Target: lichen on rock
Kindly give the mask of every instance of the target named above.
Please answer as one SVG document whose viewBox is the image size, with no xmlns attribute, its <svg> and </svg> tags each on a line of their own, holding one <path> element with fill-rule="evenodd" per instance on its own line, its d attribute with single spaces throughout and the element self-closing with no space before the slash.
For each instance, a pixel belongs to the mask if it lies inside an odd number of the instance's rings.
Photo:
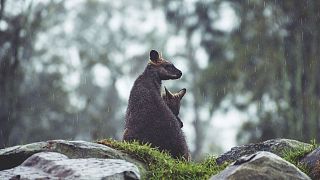
<svg viewBox="0 0 320 180">
<path fill-rule="evenodd" d="M 23 179 L 27 180 L 38 179 L 115 179 L 119 180 L 130 179 L 140 179 L 139 169 L 133 164 L 124 160 L 118 159 L 87 158 L 83 158 L 71 159 L 64 155 L 59 153 L 53 152 L 41 152 L 35 154 L 30 157 L 20 165 L 11 169 L 0 171 L 0 179 Z"/>
<path fill-rule="evenodd" d="M 283 179 L 283 180 L 287 179 L 291 179 L 310 180 L 310 178 L 296 167 L 275 154 L 268 152 L 264 151 L 260 151 L 253 154 L 245 156 L 239 159 L 234 163 L 229 166 L 224 170 L 218 174 L 212 177 L 211 180 L 221 180 L 226 179 L 233 180 L 237 179 L 238 180 L 265 179 L 263 180 Z"/>
<path fill-rule="evenodd" d="M 306 147 L 306 148 L 311 147 L 313 145 L 289 139 L 272 139 L 263 142 L 257 143 L 253 143 L 240 146 L 238 146 L 231 148 L 231 150 L 221 155 L 217 158 L 217 164 L 221 164 L 225 162 L 232 162 L 245 155 L 249 155 L 259 151 L 266 151 L 271 152 L 280 156 L 281 156 L 284 151 L 287 150 L 293 150 L 297 148 Z"/>
</svg>

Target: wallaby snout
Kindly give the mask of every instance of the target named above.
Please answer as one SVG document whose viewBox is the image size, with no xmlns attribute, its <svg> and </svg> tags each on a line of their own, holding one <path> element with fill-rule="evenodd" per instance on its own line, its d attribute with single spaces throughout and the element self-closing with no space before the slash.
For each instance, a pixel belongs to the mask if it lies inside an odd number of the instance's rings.
<svg viewBox="0 0 320 180">
<path fill-rule="evenodd" d="M 165 67 L 165 70 L 168 72 L 163 74 L 167 77 L 163 77 L 163 81 L 164 80 L 167 78 L 173 80 L 181 78 L 182 74 L 183 73 L 172 64 L 171 63 L 169 67 Z"/>
<path fill-rule="evenodd" d="M 178 68 L 177 70 L 176 79 L 177 79 L 181 78 L 182 74 L 182 73 Z"/>
</svg>

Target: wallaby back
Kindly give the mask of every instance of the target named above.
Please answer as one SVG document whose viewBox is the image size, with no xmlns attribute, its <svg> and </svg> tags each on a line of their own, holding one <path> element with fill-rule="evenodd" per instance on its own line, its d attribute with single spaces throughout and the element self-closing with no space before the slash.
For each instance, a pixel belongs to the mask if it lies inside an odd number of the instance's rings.
<svg viewBox="0 0 320 180">
<path fill-rule="evenodd" d="M 160 93 L 161 85 L 161 80 L 177 79 L 181 77 L 182 73 L 171 63 L 163 59 L 162 58 L 157 51 L 153 50 L 150 53 L 150 61 L 142 74 L 135 81 L 130 93 L 126 115 L 125 130 L 123 140 L 128 141 L 138 140 L 143 143 L 150 143 L 153 147 L 157 147 L 161 150 L 167 150 L 174 158 L 179 158 L 183 157 L 188 158 L 188 148 L 182 131 L 178 121 L 175 116 L 163 100 Z"/>
</svg>

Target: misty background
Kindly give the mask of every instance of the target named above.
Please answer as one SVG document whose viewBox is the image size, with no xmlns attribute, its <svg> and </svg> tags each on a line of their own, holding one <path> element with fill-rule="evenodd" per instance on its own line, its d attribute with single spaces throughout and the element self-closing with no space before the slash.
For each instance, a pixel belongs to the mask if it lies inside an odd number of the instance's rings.
<svg viewBox="0 0 320 180">
<path fill-rule="evenodd" d="M 120 140 L 123 132 L 125 112 L 130 90 L 134 81 L 146 66 L 150 49 L 160 50 L 164 58 L 170 61 L 183 72 L 182 78 L 174 81 L 163 81 L 164 85 L 174 92 L 186 87 L 188 93 L 182 100 L 180 116 L 184 123 L 183 127 L 193 158 L 198 159 L 209 153 L 218 154 L 238 144 L 261 141 L 273 138 L 291 138 L 307 142 L 314 139 L 320 141 L 320 0 L 291 1 L 279 0 L 260 1 L 252 0 L 152 0 L 127 1 L 93 0 L 64 1 L 60 0 L 0 0 L 0 148 L 26 143 L 51 139 L 71 139 L 92 141 L 109 137 Z"/>
</svg>

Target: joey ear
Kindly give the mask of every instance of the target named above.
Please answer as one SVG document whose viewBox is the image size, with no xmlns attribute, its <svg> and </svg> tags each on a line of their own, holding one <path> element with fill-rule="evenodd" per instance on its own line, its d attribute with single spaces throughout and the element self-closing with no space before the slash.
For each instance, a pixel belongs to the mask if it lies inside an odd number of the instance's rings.
<svg viewBox="0 0 320 180">
<path fill-rule="evenodd" d="M 173 94 L 165 87 L 164 86 L 165 90 L 166 96 L 171 99 L 172 97 L 173 99 Z"/>
<path fill-rule="evenodd" d="M 178 92 L 178 95 L 181 100 L 186 93 L 186 89 L 184 88 L 182 89 Z"/>
<path fill-rule="evenodd" d="M 150 60 L 153 62 L 157 62 L 160 58 L 160 57 L 159 53 L 155 50 L 151 50 L 150 53 Z"/>
</svg>

